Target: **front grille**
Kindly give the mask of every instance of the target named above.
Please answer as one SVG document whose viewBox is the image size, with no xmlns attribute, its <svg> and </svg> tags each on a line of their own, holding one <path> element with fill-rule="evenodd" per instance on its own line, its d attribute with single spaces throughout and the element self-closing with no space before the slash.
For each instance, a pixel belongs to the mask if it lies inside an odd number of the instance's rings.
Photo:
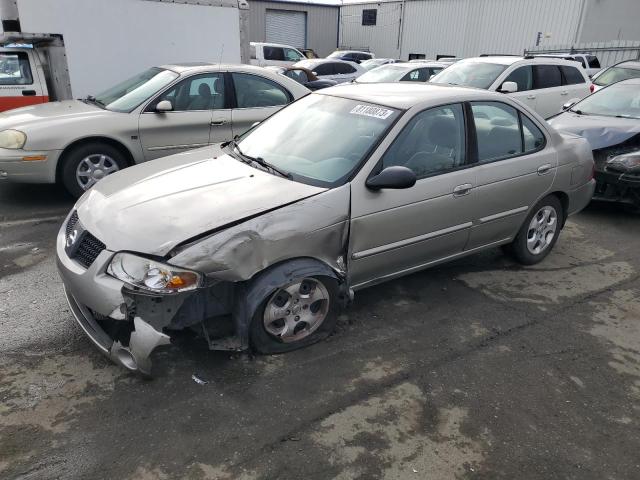
<svg viewBox="0 0 640 480">
<path fill-rule="evenodd" d="M 71 233 L 73 229 L 76 225 L 79 219 L 78 216 L 77 211 L 74 210 L 66 226 L 66 236 L 68 237 Z"/>
<path fill-rule="evenodd" d="M 106 248 L 105 244 L 100 241 L 89 232 L 85 232 L 81 240 L 81 242 L 78 248 L 72 257 L 73 258 L 86 268 L 89 268 L 101 252 Z"/>
</svg>

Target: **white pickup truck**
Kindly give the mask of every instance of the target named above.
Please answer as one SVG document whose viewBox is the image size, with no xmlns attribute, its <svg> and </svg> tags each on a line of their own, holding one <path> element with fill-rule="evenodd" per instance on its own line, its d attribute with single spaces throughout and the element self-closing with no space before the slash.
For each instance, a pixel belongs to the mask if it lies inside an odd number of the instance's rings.
<svg viewBox="0 0 640 480">
<path fill-rule="evenodd" d="M 291 65 L 307 58 L 298 50 L 291 46 L 280 44 L 270 43 L 250 42 L 250 48 L 251 64 L 259 66 L 286 66 Z"/>
</svg>

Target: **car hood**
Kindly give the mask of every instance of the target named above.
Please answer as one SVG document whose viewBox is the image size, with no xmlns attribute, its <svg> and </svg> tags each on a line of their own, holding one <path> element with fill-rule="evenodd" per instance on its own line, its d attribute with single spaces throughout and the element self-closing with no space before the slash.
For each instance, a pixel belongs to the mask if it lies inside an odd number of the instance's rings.
<svg viewBox="0 0 640 480">
<path fill-rule="evenodd" d="M 291 181 L 245 164 L 224 153 L 217 146 L 205 148 L 163 158 L 132 167 L 103 179 L 82 197 L 76 205 L 80 221 L 84 228 L 104 243 L 112 251 L 126 250 L 165 257 L 176 245 L 189 240 L 322 192 L 326 189 Z"/>
<path fill-rule="evenodd" d="M 67 101 L 53 102 L 23 107 L 0 113 L 0 131 L 9 128 L 19 129 L 23 128 L 27 128 L 31 125 L 45 122 L 49 123 L 53 121 L 63 121 L 73 117 L 83 117 L 97 115 L 113 114 L 114 113 L 91 104 L 87 104 L 78 100 L 65 100 Z"/>
<path fill-rule="evenodd" d="M 593 150 L 614 146 L 627 140 L 640 132 L 640 120 L 636 119 L 621 118 L 593 115 L 580 115 L 570 112 L 565 112 L 549 120 L 548 123 L 556 129 L 561 131 L 565 131 L 579 135 L 587 139 Z"/>
</svg>

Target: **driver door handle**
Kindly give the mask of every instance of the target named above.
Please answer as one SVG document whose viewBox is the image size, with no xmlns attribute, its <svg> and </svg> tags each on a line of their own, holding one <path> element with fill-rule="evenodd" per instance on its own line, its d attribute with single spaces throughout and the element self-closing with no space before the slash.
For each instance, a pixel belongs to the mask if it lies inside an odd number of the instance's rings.
<svg viewBox="0 0 640 480">
<path fill-rule="evenodd" d="M 213 120 L 215 121 L 211 121 L 210 124 L 212 126 L 218 126 L 226 124 L 228 122 L 225 120 Z"/>
<path fill-rule="evenodd" d="M 455 187 L 453 190 L 453 196 L 459 197 L 460 196 L 468 195 L 473 187 L 472 184 L 466 183 L 468 184 L 463 184 Z"/>
<path fill-rule="evenodd" d="M 536 95 L 529 95 L 525 98 L 533 100 L 534 99 L 536 99 Z"/>
<path fill-rule="evenodd" d="M 559 94 L 563 96 L 568 95 L 568 91 L 563 91 Z"/>
</svg>

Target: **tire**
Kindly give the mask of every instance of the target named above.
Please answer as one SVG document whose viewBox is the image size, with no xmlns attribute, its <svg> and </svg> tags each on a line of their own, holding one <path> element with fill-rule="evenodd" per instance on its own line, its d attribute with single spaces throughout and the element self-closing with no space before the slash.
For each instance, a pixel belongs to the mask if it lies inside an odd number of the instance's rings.
<svg viewBox="0 0 640 480">
<path fill-rule="evenodd" d="M 564 212 L 560 200 L 554 195 L 549 195 L 536 204 L 525 220 L 513 242 L 504 248 L 522 265 L 532 265 L 541 262 L 553 248 L 559 236 L 564 221 Z"/>
<path fill-rule="evenodd" d="M 66 190 L 75 197 L 80 197 L 83 193 L 94 185 L 96 181 L 105 176 L 127 167 L 128 163 L 122 152 L 114 146 L 100 142 L 92 142 L 74 148 L 64 155 L 62 159 L 61 174 L 61 180 Z M 92 171 L 88 169 L 88 165 L 93 165 L 95 169 Z M 84 187 L 81 185 L 81 180 L 86 182 Z"/>
<path fill-rule="evenodd" d="M 333 278 L 325 276 L 316 276 L 302 279 L 283 286 L 269 294 L 256 310 L 251 322 L 249 335 L 251 344 L 254 350 L 263 354 L 273 354 L 284 353 L 308 346 L 328 337 L 335 329 L 338 313 L 340 307 L 338 282 Z M 314 284 L 308 295 L 302 290 L 304 284 Z M 326 305 L 318 304 L 319 300 L 312 300 L 317 297 L 326 297 Z M 287 321 L 288 317 L 289 325 L 296 325 L 292 332 L 286 328 Z M 285 318 L 278 318 L 278 310 L 283 314 Z M 323 313 L 323 318 L 319 320 L 319 313 Z M 281 335 L 277 335 L 277 330 L 281 330 Z M 296 291 L 298 302 L 294 303 L 296 298 Z M 317 309 L 315 314 L 311 309 Z"/>
</svg>

